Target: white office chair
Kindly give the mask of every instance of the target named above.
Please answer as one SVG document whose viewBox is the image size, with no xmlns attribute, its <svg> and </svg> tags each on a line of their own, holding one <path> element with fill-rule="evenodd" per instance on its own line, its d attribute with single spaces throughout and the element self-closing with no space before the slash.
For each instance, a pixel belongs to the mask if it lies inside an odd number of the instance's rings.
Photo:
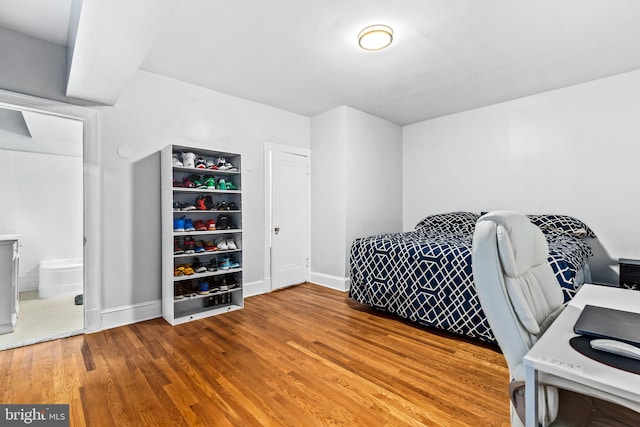
<svg viewBox="0 0 640 427">
<path fill-rule="evenodd" d="M 523 214 L 511 211 L 496 211 L 482 216 L 477 222 L 473 238 L 472 265 L 475 285 L 482 308 L 507 362 L 510 374 L 511 426 L 522 426 L 524 422 L 524 372 L 523 357 L 564 308 L 562 292 L 548 261 L 548 245 L 542 232 Z M 577 385 L 558 378 L 540 375 L 539 395 L 539 418 L 543 425 L 592 426 L 640 426 L 640 414 L 629 409 L 598 399 L 603 394 L 594 389 Z"/>
</svg>

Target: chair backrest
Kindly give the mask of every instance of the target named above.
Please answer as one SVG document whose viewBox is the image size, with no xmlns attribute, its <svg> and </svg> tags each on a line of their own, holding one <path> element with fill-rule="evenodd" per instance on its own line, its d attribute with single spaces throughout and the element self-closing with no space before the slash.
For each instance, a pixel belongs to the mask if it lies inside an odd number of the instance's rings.
<svg viewBox="0 0 640 427">
<path fill-rule="evenodd" d="M 477 222 L 473 237 L 472 264 L 475 287 L 484 313 L 503 353 L 508 365 L 512 381 L 524 381 L 523 357 L 546 329 L 564 308 L 562 292 L 548 261 L 548 245 L 542 232 L 522 213 L 511 211 L 495 211 L 481 217 Z M 540 410 L 555 412 L 547 415 L 553 419 L 558 406 L 550 401 L 550 408 Z M 550 395 L 548 400 L 557 400 L 552 396 L 558 392 L 550 388 L 545 393 Z"/>
</svg>

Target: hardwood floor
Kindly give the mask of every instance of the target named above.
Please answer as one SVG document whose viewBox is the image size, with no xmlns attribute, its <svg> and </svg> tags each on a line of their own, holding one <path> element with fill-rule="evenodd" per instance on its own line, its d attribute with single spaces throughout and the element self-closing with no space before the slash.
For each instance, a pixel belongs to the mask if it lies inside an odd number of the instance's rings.
<svg viewBox="0 0 640 427">
<path fill-rule="evenodd" d="M 71 425 L 106 426 L 178 425 L 229 426 L 273 425 L 278 426 L 322 426 L 326 425 L 381 426 L 425 425 L 430 426 L 509 426 L 507 389 L 508 371 L 502 355 L 494 348 L 410 324 L 353 303 L 346 294 L 311 284 L 304 284 L 275 292 L 246 299 L 245 309 L 173 327 L 158 319 L 87 335 L 73 337 L 0 352 L 0 403 L 70 404 Z"/>
</svg>

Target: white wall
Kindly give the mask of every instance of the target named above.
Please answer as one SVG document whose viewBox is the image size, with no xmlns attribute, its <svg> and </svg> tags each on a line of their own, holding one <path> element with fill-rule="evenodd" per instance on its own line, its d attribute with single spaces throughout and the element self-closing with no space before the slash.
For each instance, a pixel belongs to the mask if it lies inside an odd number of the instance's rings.
<svg viewBox="0 0 640 427">
<path fill-rule="evenodd" d="M 554 213 L 571 215 L 585 221 L 599 237 L 592 245 L 597 256 L 591 263 L 594 281 L 616 283 L 615 265 L 619 257 L 640 258 L 640 229 L 637 225 L 640 203 L 636 197 L 640 180 L 636 164 L 640 156 L 640 70 L 616 76 L 487 107 L 414 124 L 403 128 L 403 167 L 404 171 L 403 228 L 409 231 L 426 214 L 459 210 L 478 212 L 499 209 L 513 209 L 528 213 Z"/>
<path fill-rule="evenodd" d="M 102 306 L 109 313 L 132 306 L 141 307 L 151 301 L 158 302 L 161 297 L 160 224 L 160 149 L 169 143 L 235 152 L 243 154 L 243 239 L 244 281 L 250 283 L 261 283 L 263 279 L 264 196 L 263 191 L 263 141 L 306 148 L 310 147 L 309 118 L 281 110 L 201 88 L 140 70 L 129 85 L 115 106 L 102 108 L 102 139 L 101 143 L 103 183 L 103 255 Z M 118 156 L 117 151 L 120 146 L 127 146 L 133 155 L 125 159 Z"/>
<path fill-rule="evenodd" d="M 21 234 L 20 275 L 20 291 L 38 290 L 39 261 L 66 258 L 81 258 L 83 254 L 83 168 L 82 157 L 74 157 L 0 149 L 0 168 L 2 180 L 2 197 L 0 197 L 0 234 Z M 0 130 L 0 143 L 6 135 Z M 24 138 L 24 145 L 34 142 Z"/>
<path fill-rule="evenodd" d="M 314 117 L 311 122 L 312 170 L 312 189 L 311 280 L 317 283 L 344 290 L 348 289 L 349 261 L 349 252 L 352 241 L 356 238 L 381 233 L 401 231 L 402 187 L 402 147 L 401 143 L 402 135 L 400 126 L 346 106 L 342 106 Z"/>
<path fill-rule="evenodd" d="M 346 210 L 347 186 L 343 184 L 346 178 L 345 169 L 347 165 L 346 152 L 346 133 L 345 129 L 346 107 L 340 107 L 313 117 L 310 124 L 311 138 L 311 261 L 312 282 L 326 281 L 342 282 L 337 287 L 344 286 L 345 278 L 345 266 Z M 322 275 L 319 281 L 318 274 Z"/>
</svg>

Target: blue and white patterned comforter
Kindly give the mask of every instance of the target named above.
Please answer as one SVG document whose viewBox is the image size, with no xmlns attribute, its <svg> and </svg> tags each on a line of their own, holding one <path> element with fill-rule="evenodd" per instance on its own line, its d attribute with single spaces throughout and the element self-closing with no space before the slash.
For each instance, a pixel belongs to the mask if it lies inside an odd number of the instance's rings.
<svg viewBox="0 0 640 427">
<path fill-rule="evenodd" d="M 409 232 L 374 236 L 358 239 L 352 245 L 350 255 L 350 296 L 353 300 L 389 312 L 418 323 L 490 342 L 495 340 L 479 302 L 473 283 L 471 262 L 472 240 L 473 233 L 455 232 L 436 232 L 423 229 Z M 550 255 L 548 259 L 562 289 L 566 301 L 572 298 L 577 290 L 574 284 L 577 272 L 584 266 L 592 253 L 590 247 L 580 239 L 560 233 L 546 232 Z"/>
</svg>

